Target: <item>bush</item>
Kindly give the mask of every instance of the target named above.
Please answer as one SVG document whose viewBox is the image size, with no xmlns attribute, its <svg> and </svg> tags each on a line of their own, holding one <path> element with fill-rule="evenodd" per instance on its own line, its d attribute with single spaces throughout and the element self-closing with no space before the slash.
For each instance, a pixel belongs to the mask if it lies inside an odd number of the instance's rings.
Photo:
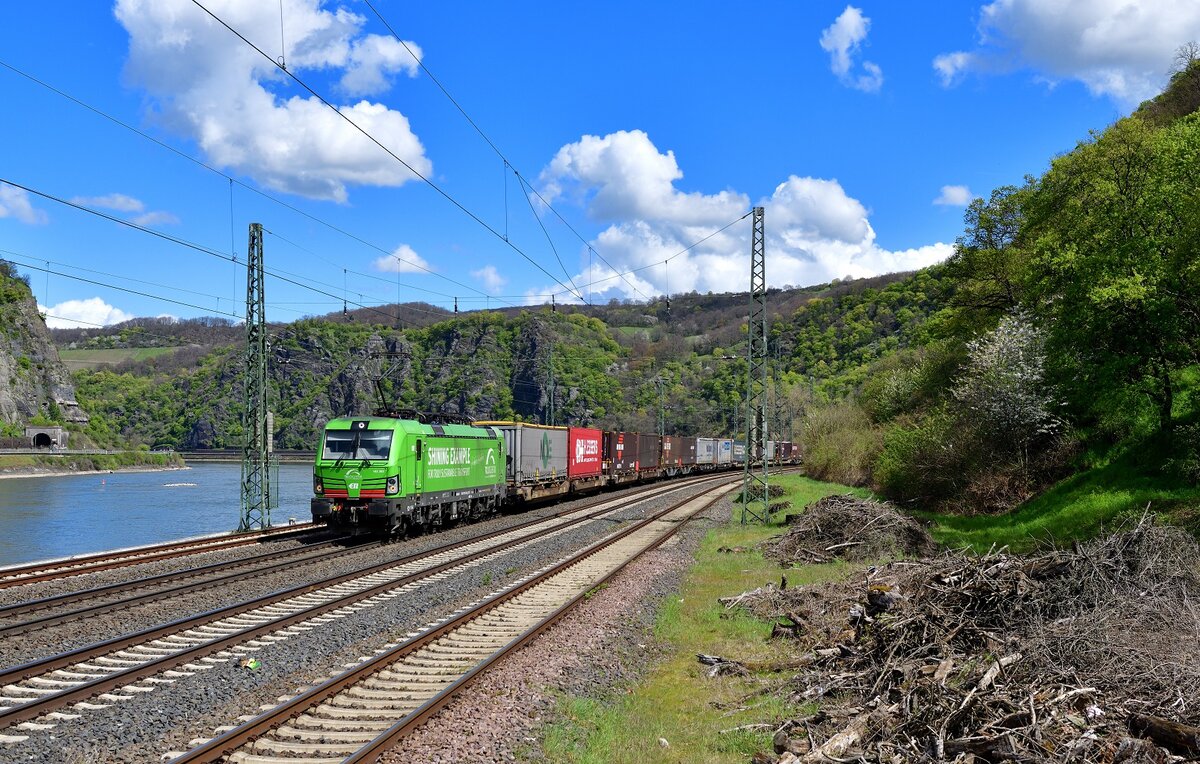
<svg viewBox="0 0 1200 764">
<path fill-rule="evenodd" d="M 806 473 L 815 478 L 849 485 L 864 486 L 872 480 L 872 467 L 880 448 L 880 438 L 865 411 L 853 401 L 846 401 L 811 409 L 804 417 L 801 439 Z"/>
<path fill-rule="evenodd" d="M 894 426 L 884 435 L 882 448 L 875 466 L 875 481 L 879 490 L 890 499 L 902 502 L 940 503 L 957 495 L 966 483 L 965 479 L 975 457 L 972 439 L 963 437 L 962 424 L 943 408 L 916 422 Z"/>
</svg>

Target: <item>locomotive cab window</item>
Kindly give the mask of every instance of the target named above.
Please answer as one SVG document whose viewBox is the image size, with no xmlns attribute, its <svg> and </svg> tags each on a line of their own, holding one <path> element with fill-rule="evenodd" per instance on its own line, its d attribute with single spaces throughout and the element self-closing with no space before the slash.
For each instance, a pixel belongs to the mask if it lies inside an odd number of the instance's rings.
<svg viewBox="0 0 1200 764">
<path fill-rule="evenodd" d="M 324 446 L 323 459 L 374 460 L 388 460 L 393 433 L 390 429 L 373 431 L 327 431 Z"/>
</svg>

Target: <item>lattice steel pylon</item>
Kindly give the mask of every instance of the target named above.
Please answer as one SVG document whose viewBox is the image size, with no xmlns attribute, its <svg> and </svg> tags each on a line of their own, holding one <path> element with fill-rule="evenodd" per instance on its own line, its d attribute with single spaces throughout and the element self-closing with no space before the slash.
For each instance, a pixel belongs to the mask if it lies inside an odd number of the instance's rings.
<svg viewBox="0 0 1200 764">
<path fill-rule="evenodd" d="M 746 420 L 746 438 L 742 502 L 742 523 L 748 522 L 748 517 L 764 523 L 769 517 L 769 469 L 767 455 L 767 400 L 769 365 L 768 361 L 765 262 L 764 208 L 756 206 L 753 210 L 753 226 L 750 269 L 750 286 L 748 328 Z"/>
<path fill-rule="evenodd" d="M 246 302 L 246 345 L 243 375 L 245 394 L 242 421 L 244 435 L 241 480 L 241 516 L 239 532 L 269 527 L 271 503 L 270 477 L 271 433 L 269 425 L 267 386 L 267 342 L 265 312 L 262 224 L 252 223 L 249 229 Z"/>
</svg>

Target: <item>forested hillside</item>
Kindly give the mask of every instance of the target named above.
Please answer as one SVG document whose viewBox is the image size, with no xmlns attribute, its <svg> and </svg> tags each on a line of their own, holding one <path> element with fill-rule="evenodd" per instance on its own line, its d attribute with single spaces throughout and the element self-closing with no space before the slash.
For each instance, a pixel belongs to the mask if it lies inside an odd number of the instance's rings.
<svg viewBox="0 0 1200 764">
<path fill-rule="evenodd" d="M 647 304 L 627 303 L 450 314 L 432 326 L 400 328 L 387 319 L 389 306 L 271 326 L 271 376 L 279 447 L 310 448 L 324 422 L 335 415 L 374 410 L 382 396 L 390 404 L 473 416 L 657 431 L 661 405 L 667 431 L 736 434 L 744 428 L 745 345 L 743 340 L 746 294 L 685 294 Z M 161 319 L 141 319 L 107 330 L 60 330 L 57 337 L 68 353 L 157 348 L 170 351 L 138 359 L 134 354 L 114 365 L 95 364 L 76 373 L 80 397 L 95 414 L 88 432 L 102 443 L 131 442 L 185 448 L 231 447 L 240 444 L 238 372 L 242 328 L 212 318 L 174 323 Z M 920 336 L 918 328 L 933 309 L 935 276 L 920 272 L 799 290 L 772 290 L 769 299 L 780 350 L 774 415 L 785 438 L 795 432 L 794 421 L 808 397 L 810 380 L 819 385 L 852 371 L 860 373 L 869 361 Z M 807 350 L 806 364 L 794 369 L 790 358 L 798 336 L 822 332 L 824 342 Z M 847 316 L 835 319 L 825 307 L 806 313 L 808 304 L 845 306 Z M 883 311 L 868 307 L 878 301 L 890 306 Z M 893 336 L 899 320 L 905 329 Z"/>
<path fill-rule="evenodd" d="M 990 514 L 1015 508 L 1066 476 L 1106 465 L 1163 486 L 1192 485 L 1200 476 L 1200 365 L 1200 113 L 1200 64 L 1192 62 L 1159 98 L 1051 161 L 1046 172 L 971 202 L 952 259 L 925 271 L 769 293 L 773 381 L 768 414 L 776 437 L 801 441 L 812 475 L 865 486 L 915 507 Z M 744 427 L 746 294 L 685 294 L 650 301 L 437 314 L 414 306 L 386 306 L 272 326 L 272 389 L 279 447 L 308 449 L 330 416 L 371 410 L 379 403 L 495 418 L 656 431 L 661 407 L 667 431 L 737 435 Z M 56 333 L 60 346 L 74 348 L 171 347 L 170 352 L 75 374 L 80 400 L 93 416 L 87 432 L 100 442 L 168 443 L 181 448 L 237 446 L 241 328 L 213 319 L 179 323 L 141 320 L 119 328 Z"/>
<path fill-rule="evenodd" d="M 26 280 L 22 278 L 10 264 L 0 260 L 0 438 L 20 438 L 26 425 L 81 425 L 87 422 L 87 414 L 78 406 L 71 378 L 63 366 Z"/>
<path fill-rule="evenodd" d="M 1200 373 L 1200 113 L 1200 62 L 1191 61 L 1159 98 L 1053 160 L 1045 173 L 972 202 L 953 258 L 930 274 L 940 282 L 943 307 L 903 349 L 881 358 L 860 376 L 849 373 L 825 385 L 831 396 L 807 412 L 804 439 L 813 473 L 872 485 L 891 497 L 921 506 L 997 512 L 1016 506 L 1067 473 L 1117 462 L 1126 475 L 1153 476 L 1165 486 L 1194 481 L 1200 473 L 1196 394 Z M 798 345 L 798 366 L 812 340 Z"/>
</svg>

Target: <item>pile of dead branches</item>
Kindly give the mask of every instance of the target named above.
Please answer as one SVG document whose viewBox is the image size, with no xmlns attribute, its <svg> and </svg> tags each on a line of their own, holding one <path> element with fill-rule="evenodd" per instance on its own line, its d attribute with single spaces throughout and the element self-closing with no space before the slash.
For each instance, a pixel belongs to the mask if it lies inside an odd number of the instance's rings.
<svg viewBox="0 0 1200 764">
<path fill-rule="evenodd" d="M 802 657 L 785 667 L 791 676 L 784 691 L 794 703 L 818 703 L 820 713 L 778 727 L 774 755 L 762 754 L 757 761 L 800 762 L 856 761 L 873 762 L 947 761 L 962 762 L 1166 762 L 1200 759 L 1200 549 L 1189 534 L 1144 521 L 1129 531 L 1072 549 L 1023 558 L 997 551 L 980 557 L 950 555 L 919 563 L 901 563 L 865 570 L 860 581 L 813 589 L 763 591 L 747 601 L 788 611 L 792 635 L 803 644 Z"/>
<path fill-rule="evenodd" d="M 874 560 L 904 556 L 927 556 L 934 552 L 936 544 L 917 520 L 901 513 L 892 504 L 859 498 L 852 495 L 836 495 L 826 497 L 812 504 L 801 514 L 795 517 L 787 533 L 766 545 L 765 554 L 786 566 L 824 562 L 839 558 L 853 561 Z"/>
</svg>

